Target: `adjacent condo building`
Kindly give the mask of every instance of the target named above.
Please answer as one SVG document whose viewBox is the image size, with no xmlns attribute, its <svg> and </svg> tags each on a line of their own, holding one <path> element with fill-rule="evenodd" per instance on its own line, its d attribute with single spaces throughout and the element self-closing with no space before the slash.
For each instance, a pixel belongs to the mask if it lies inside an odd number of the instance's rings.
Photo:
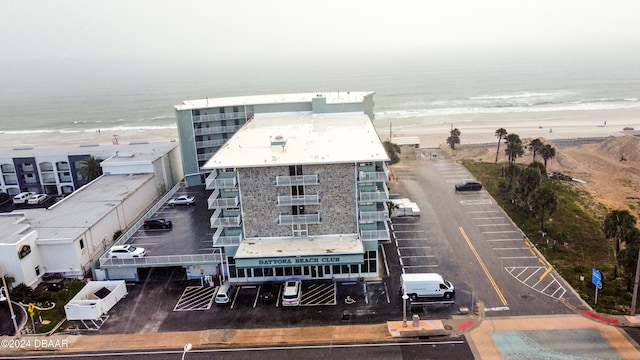
<svg viewBox="0 0 640 360">
<path fill-rule="evenodd" d="M 389 240 L 389 212 L 387 206 L 389 195 L 386 183 L 388 179 L 388 158 L 371 120 L 371 114 L 365 113 L 362 101 L 359 109 L 342 112 L 297 111 L 277 112 L 255 112 L 232 137 L 226 141 L 201 168 L 201 172 L 208 174 L 205 181 L 207 189 L 212 191 L 207 204 L 212 213 L 209 224 L 213 230 L 213 246 L 223 248 L 225 258 L 222 270 L 231 282 L 254 282 L 292 278 L 309 279 L 352 279 L 378 277 L 378 243 Z M 326 98 L 322 98 L 322 106 L 329 106 Z"/>
<path fill-rule="evenodd" d="M 329 93 L 306 93 L 246 96 L 191 100 L 184 101 L 183 104 L 175 106 L 178 133 L 179 137 L 186 182 L 190 186 L 203 184 L 207 174 L 201 171 L 204 164 L 250 119 L 256 115 L 273 113 L 292 112 L 302 112 L 314 114 L 322 114 L 352 112 L 364 113 L 373 119 L 373 98 L 374 92 L 331 92 Z"/>
</svg>

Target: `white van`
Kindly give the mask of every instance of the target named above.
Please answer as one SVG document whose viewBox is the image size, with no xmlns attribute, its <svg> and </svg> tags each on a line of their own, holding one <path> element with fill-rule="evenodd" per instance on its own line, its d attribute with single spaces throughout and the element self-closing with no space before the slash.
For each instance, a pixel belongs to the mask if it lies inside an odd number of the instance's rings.
<svg viewBox="0 0 640 360">
<path fill-rule="evenodd" d="M 36 194 L 33 192 L 23 192 L 19 194 L 18 194 L 13 197 L 13 203 L 16 204 L 24 204 L 27 202 L 28 198 Z"/>
<path fill-rule="evenodd" d="M 411 274 L 401 274 L 401 295 L 406 293 L 411 300 L 417 300 L 419 297 L 453 299 L 455 292 L 453 285 L 439 274 L 435 273 L 413 273 Z"/>
<path fill-rule="evenodd" d="M 231 301 L 231 297 L 233 293 L 234 287 L 231 283 L 227 283 L 223 284 L 219 287 L 215 297 L 215 303 L 221 305 L 227 304 Z"/>
</svg>

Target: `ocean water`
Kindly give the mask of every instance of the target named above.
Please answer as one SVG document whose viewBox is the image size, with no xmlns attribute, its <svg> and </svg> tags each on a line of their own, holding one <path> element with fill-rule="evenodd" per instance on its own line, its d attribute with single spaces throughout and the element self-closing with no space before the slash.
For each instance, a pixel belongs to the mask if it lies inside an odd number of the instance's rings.
<svg viewBox="0 0 640 360">
<path fill-rule="evenodd" d="M 375 91 L 376 127 L 386 127 L 390 124 L 445 123 L 453 120 L 473 121 L 474 116 L 490 114 L 498 123 L 503 115 L 521 114 L 523 119 L 533 113 L 556 115 L 561 112 L 565 118 L 591 111 L 637 110 L 640 123 L 640 54 L 630 54 L 622 51 L 603 54 L 516 54 L 450 55 L 392 56 L 340 61 L 289 63 L 245 63 L 225 65 L 209 64 L 156 63 L 148 64 L 109 59 L 68 59 L 52 61 L 7 62 L 0 64 L 0 133 L 94 132 L 98 130 L 158 129 L 175 127 L 174 106 L 187 99 L 276 93 L 332 91 Z"/>
</svg>

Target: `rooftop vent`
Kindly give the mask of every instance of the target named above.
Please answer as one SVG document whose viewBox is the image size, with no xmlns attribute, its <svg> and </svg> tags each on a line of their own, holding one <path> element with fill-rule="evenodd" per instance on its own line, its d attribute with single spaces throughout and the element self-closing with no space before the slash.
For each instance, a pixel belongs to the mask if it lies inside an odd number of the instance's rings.
<svg viewBox="0 0 640 360">
<path fill-rule="evenodd" d="M 287 140 L 281 135 L 277 135 L 273 137 L 270 137 L 271 145 L 272 146 L 280 146 L 284 147 L 286 144 Z"/>
</svg>

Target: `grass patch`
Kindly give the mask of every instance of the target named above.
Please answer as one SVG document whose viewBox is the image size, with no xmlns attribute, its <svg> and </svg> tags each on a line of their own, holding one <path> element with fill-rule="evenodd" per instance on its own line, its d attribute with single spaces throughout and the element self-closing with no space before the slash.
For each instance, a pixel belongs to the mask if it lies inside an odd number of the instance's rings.
<svg viewBox="0 0 640 360">
<path fill-rule="evenodd" d="M 556 180 L 549 180 L 558 198 L 558 208 L 545 222 L 546 237 L 540 233 L 540 221 L 535 216 L 512 203 L 512 195 L 507 191 L 509 179 L 502 176 L 504 163 L 488 163 L 469 160 L 464 160 L 460 162 L 483 184 L 485 188 L 563 278 L 578 292 L 580 296 L 598 312 L 613 314 L 628 314 L 630 310 L 631 298 L 627 283 L 623 278 L 613 279 L 614 260 L 613 245 L 605 238 L 602 227 L 602 222 L 609 209 L 598 203 L 587 193 L 578 188 L 571 182 Z M 604 287 L 598 292 L 598 304 L 594 304 L 595 287 L 591 282 L 591 268 L 597 268 L 602 272 Z M 584 276 L 584 281 L 580 281 L 580 276 Z"/>
</svg>

